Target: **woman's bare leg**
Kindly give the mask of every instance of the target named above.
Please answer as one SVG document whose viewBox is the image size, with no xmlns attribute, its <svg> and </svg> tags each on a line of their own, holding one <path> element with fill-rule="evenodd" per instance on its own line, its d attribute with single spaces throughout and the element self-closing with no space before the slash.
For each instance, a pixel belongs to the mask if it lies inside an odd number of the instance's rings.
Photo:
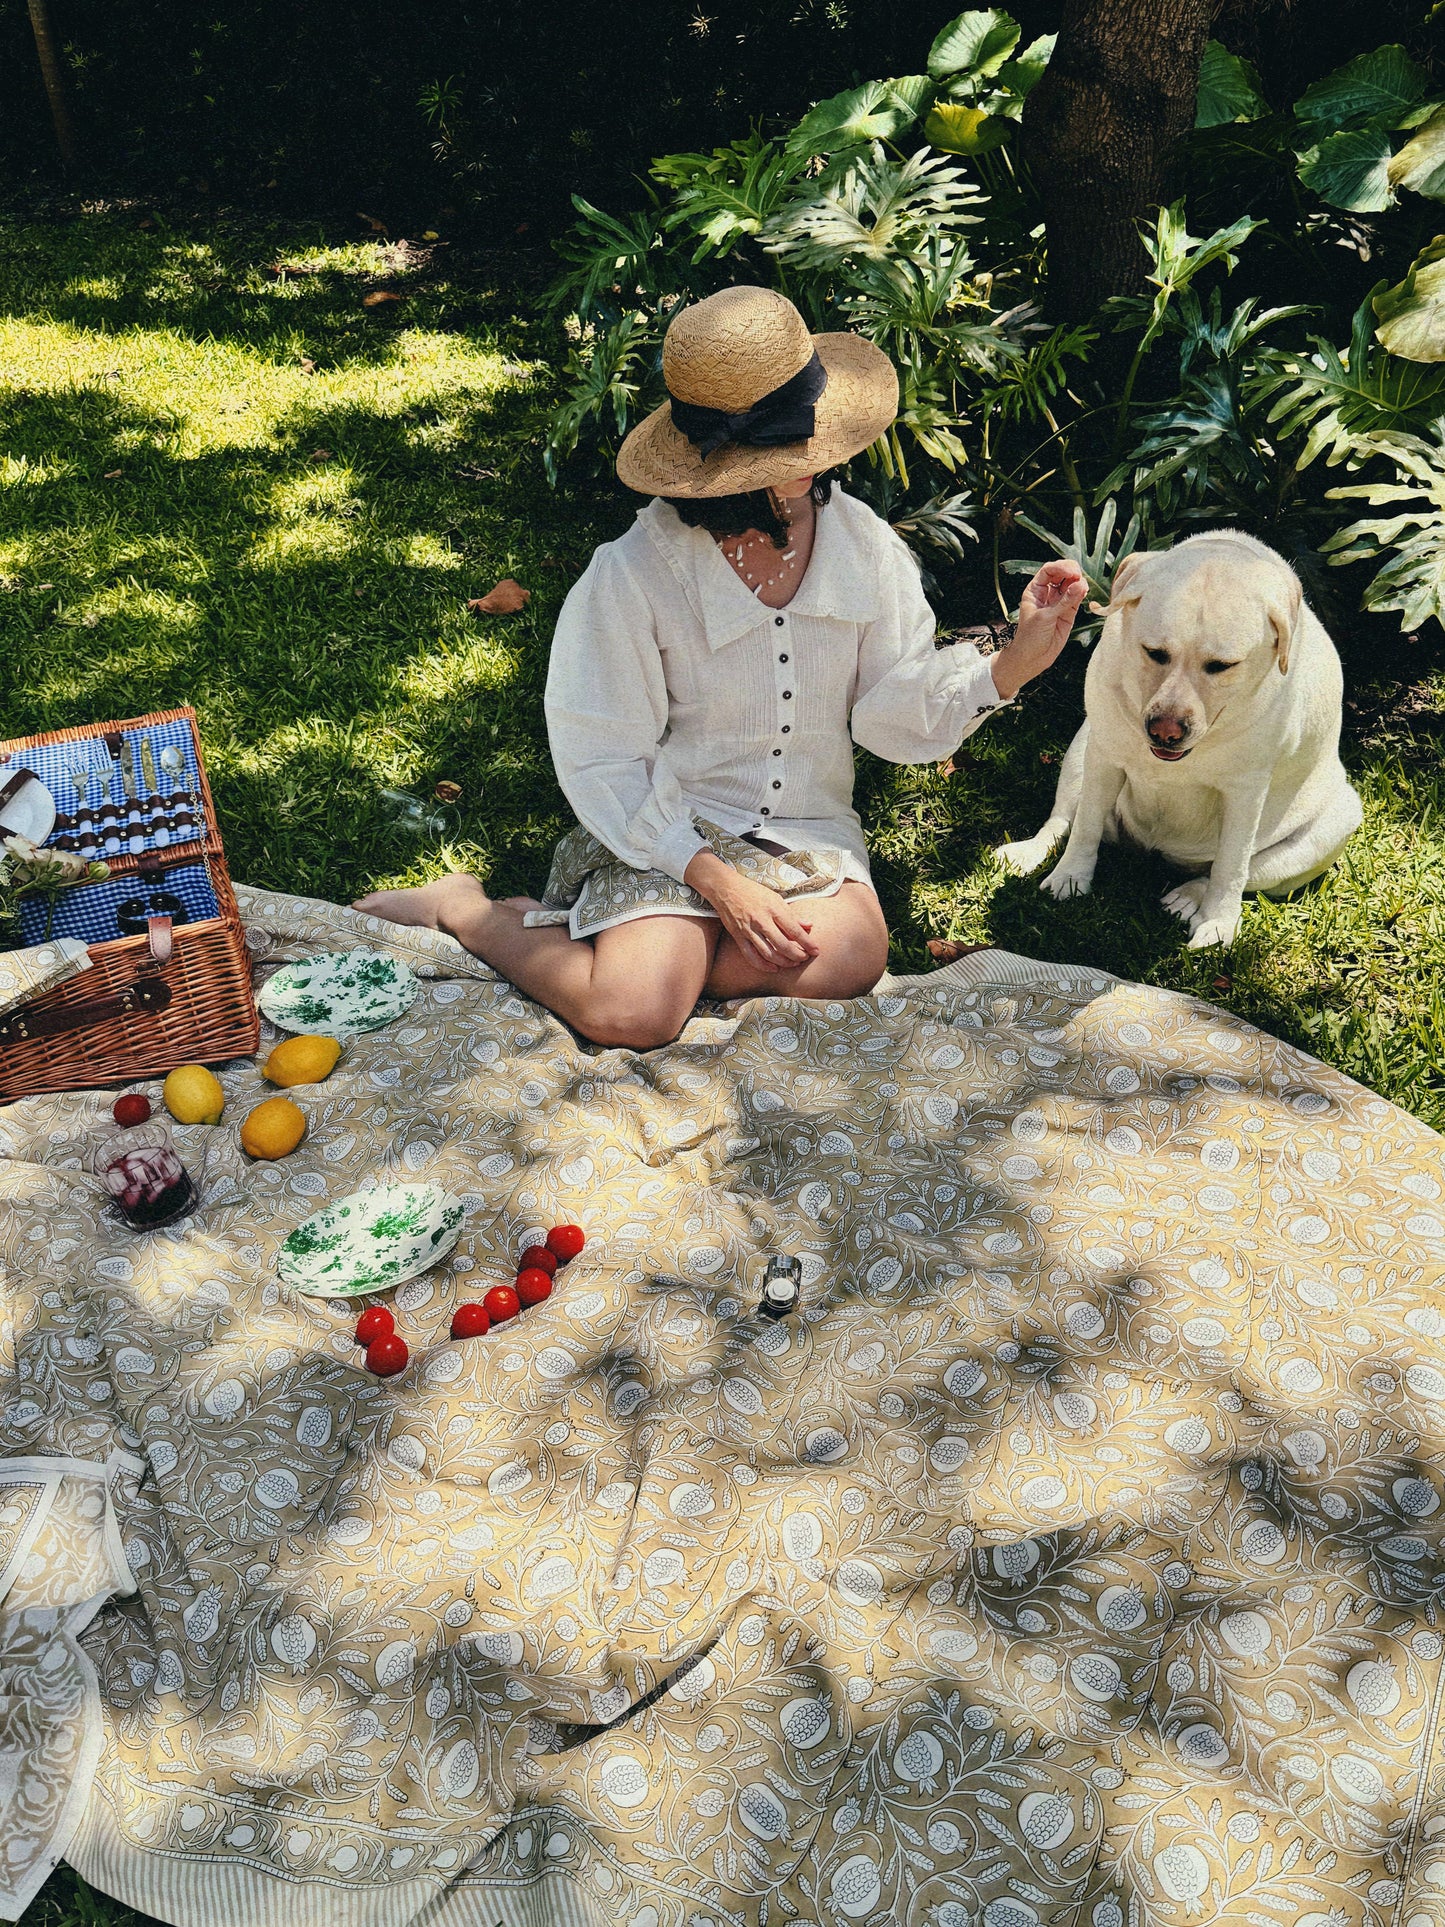
<svg viewBox="0 0 1445 1927">
<path fill-rule="evenodd" d="M 476 877 L 456 872 L 415 890 L 375 893 L 358 900 L 353 907 L 391 922 L 444 930 L 523 991 L 596 1043 L 642 1049 L 657 1047 L 677 1036 L 701 994 L 721 928 L 714 918 L 679 915 L 648 916 L 604 930 L 593 940 L 574 940 L 565 926 L 526 928 L 522 921 L 527 910 L 539 907 L 532 899 L 491 900 Z"/>
<path fill-rule="evenodd" d="M 794 968 L 769 972 L 747 957 L 728 934 L 721 937 L 705 987 L 710 996 L 722 999 L 767 994 L 813 998 L 858 996 L 869 992 L 886 970 L 889 936 L 878 899 L 870 887 L 849 880 L 832 897 L 800 899 L 792 906 L 811 923 L 813 936 L 821 946 L 819 955 Z"/>
</svg>

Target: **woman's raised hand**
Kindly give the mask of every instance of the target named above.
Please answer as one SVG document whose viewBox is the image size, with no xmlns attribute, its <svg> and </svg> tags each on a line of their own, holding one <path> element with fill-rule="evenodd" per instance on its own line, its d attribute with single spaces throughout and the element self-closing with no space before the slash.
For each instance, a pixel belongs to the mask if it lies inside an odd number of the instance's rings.
<svg viewBox="0 0 1445 1927">
<path fill-rule="evenodd" d="M 684 880 L 713 906 L 725 929 L 751 963 L 774 972 L 799 967 L 820 954 L 820 945 L 811 937 L 811 923 L 798 915 L 788 901 L 765 886 L 746 877 L 710 850 L 699 851 L 688 865 Z"/>
<path fill-rule="evenodd" d="M 1035 573 L 1022 594 L 1015 638 L 991 659 L 991 672 L 997 690 L 1011 700 L 1022 686 L 1050 667 L 1064 647 L 1086 592 L 1086 580 L 1076 563 L 1060 560 L 1046 563 Z"/>
</svg>

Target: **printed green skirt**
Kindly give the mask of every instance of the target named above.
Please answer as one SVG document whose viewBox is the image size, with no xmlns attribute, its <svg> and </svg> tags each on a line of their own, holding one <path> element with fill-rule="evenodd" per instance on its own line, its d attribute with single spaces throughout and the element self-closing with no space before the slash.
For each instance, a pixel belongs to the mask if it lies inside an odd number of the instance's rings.
<svg viewBox="0 0 1445 1927">
<path fill-rule="evenodd" d="M 589 938 L 614 925 L 654 915 L 716 916 L 716 912 L 696 891 L 661 870 L 638 870 L 618 860 L 598 839 L 579 825 L 563 836 L 555 850 L 540 909 L 526 913 L 527 927 L 568 926 L 574 939 Z M 856 861 L 844 850 L 791 850 L 781 854 L 729 833 L 699 817 L 695 826 L 708 845 L 736 870 L 790 900 L 834 895 L 856 867 Z"/>
</svg>

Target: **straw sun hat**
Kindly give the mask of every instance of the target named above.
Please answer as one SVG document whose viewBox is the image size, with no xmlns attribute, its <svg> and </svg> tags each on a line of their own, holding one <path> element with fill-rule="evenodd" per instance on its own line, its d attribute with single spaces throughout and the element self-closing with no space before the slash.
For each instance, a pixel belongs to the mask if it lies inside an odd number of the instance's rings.
<svg viewBox="0 0 1445 1927">
<path fill-rule="evenodd" d="M 898 410 L 898 382 L 893 366 L 880 348 L 846 331 L 811 335 L 798 309 L 782 295 L 759 286 L 733 286 L 682 309 L 668 327 L 663 346 L 663 372 L 669 400 L 643 420 L 625 439 L 615 465 L 621 481 L 642 493 L 704 498 L 755 490 L 824 470 L 859 453 L 886 432 Z"/>
</svg>

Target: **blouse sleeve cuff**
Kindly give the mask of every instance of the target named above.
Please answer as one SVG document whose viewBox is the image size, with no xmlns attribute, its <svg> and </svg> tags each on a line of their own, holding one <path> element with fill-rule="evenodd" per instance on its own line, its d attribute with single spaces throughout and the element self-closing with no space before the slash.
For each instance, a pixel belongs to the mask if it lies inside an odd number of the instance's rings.
<svg viewBox="0 0 1445 1927">
<path fill-rule="evenodd" d="M 983 657 L 975 650 L 969 650 L 973 660 L 961 666 L 958 700 L 958 714 L 966 730 L 971 730 L 988 713 L 1010 705 L 1013 699 L 1001 694 L 994 682 L 990 665 L 991 659 Z"/>
<path fill-rule="evenodd" d="M 653 853 L 654 866 L 680 882 L 684 881 L 686 869 L 695 855 L 707 846 L 705 839 L 698 833 L 691 816 L 680 818 L 668 826 L 659 839 Z"/>
</svg>

